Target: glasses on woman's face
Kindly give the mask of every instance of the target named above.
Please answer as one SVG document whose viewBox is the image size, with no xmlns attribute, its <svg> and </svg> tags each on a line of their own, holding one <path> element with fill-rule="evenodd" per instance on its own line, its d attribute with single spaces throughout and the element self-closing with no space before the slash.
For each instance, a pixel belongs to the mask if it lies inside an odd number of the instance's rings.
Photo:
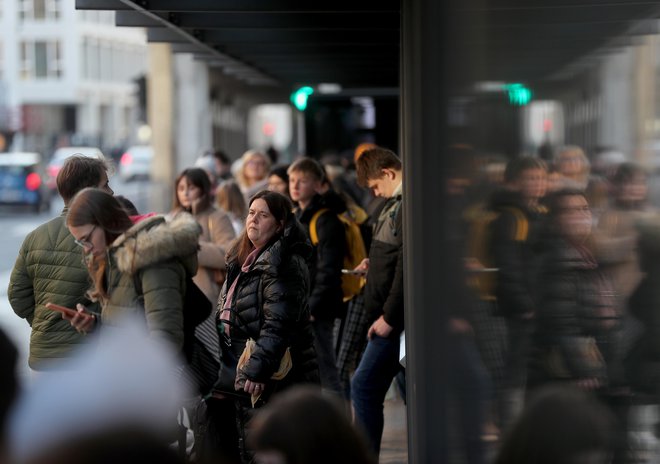
<svg viewBox="0 0 660 464">
<path fill-rule="evenodd" d="M 93 247 L 93 243 L 91 241 L 91 237 L 95 230 L 97 226 L 95 225 L 94 225 L 88 234 L 80 239 L 74 239 L 75 244 L 85 249 L 86 248 L 91 248 Z"/>
</svg>

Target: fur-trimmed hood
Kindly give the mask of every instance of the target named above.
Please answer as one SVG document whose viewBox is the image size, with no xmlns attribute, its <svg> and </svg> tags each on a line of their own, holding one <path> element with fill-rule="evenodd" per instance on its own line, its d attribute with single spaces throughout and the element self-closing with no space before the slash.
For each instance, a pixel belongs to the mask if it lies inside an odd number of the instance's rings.
<svg viewBox="0 0 660 464">
<path fill-rule="evenodd" d="M 126 273 L 133 274 L 138 270 L 147 266 L 174 258 L 178 258 L 185 267 L 187 272 L 191 275 L 195 275 L 197 268 L 197 252 L 199 248 L 199 237 L 201 233 L 201 227 L 190 214 L 179 214 L 171 221 L 166 221 L 164 216 L 160 215 L 151 217 L 141 221 L 133 226 L 115 240 L 109 249 L 109 254 L 114 255 L 119 271 Z"/>
</svg>

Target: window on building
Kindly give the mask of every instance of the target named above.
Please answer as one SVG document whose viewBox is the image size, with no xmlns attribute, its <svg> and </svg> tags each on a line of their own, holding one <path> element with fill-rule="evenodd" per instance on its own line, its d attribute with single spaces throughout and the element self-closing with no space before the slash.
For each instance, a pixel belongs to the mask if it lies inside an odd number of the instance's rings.
<svg viewBox="0 0 660 464">
<path fill-rule="evenodd" d="M 61 0 L 19 0 L 19 15 L 22 20 L 33 20 L 38 21 L 51 20 L 55 20 L 60 17 L 61 5 Z"/>
<path fill-rule="evenodd" d="M 35 79 L 60 78 L 62 73 L 61 47 L 59 41 L 34 41 L 36 42 L 27 41 L 21 43 L 21 79 Z"/>
</svg>

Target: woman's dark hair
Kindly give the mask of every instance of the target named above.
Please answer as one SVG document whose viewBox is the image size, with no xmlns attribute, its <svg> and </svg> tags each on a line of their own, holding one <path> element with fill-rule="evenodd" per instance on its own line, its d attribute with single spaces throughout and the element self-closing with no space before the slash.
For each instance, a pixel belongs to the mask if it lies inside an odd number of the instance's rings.
<svg viewBox="0 0 660 464">
<path fill-rule="evenodd" d="M 563 205 L 567 197 L 580 196 L 588 200 L 586 194 L 583 190 L 576 188 L 564 188 L 550 194 L 546 197 L 545 202 L 548 208 L 549 218 L 556 219 L 562 212 Z M 549 223 L 556 223 L 555 219 Z"/>
<path fill-rule="evenodd" d="M 273 176 L 273 175 L 278 177 L 288 184 L 289 178 L 287 171 L 289 167 L 289 165 L 280 165 L 272 168 L 269 174 L 269 176 Z"/>
<path fill-rule="evenodd" d="M 178 197 L 178 185 L 183 178 L 186 178 L 187 182 L 199 188 L 203 194 L 199 205 L 199 211 L 203 211 L 209 207 L 212 203 L 211 190 L 211 184 L 207 172 L 200 168 L 187 168 L 178 175 L 174 184 L 174 209 L 183 209 Z"/>
<path fill-rule="evenodd" d="M 277 451 L 282 453 L 287 464 L 306 464 L 312 462 L 320 464 L 348 463 L 353 464 L 376 464 L 376 460 L 369 450 L 364 438 L 351 422 L 350 418 L 345 408 L 335 400 L 324 396 L 319 389 L 307 386 L 293 388 L 283 393 L 266 406 L 254 419 L 253 432 L 249 437 L 251 448 L 257 451 Z"/>
<path fill-rule="evenodd" d="M 104 231 L 106 243 L 110 244 L 133 225 L 126 211 L 120 202 L 107 192 L 94 188 L 86 188 L 79 192 L 73 199 L 70 204 L 66 220 L 67 226 L 79 227 L 86 225 L 92 225 L 100 228 Z M 104 255 L 103 257 L 93 257 L 88 266 L 95 288 L 89 292 L 89 296 L 94 300 L 101 298 L 107 298 L 103 277 L 107 263 Z"/>
<path fill-rule="evenodd" d="M 577 458 L 593 452 L 608 453 L 610 451 L 614 420 L 609 411 L 590 394 L 569 386 L 552 386 L 539 390 L 534 396 L 517 422 L 505 438 L 495 464 L 550 464 L 579 462 Z"/>
<path fill-rule="evenodd" d="M 67 226 L 79 227 L 85 225 L 92 225 L 100 227 L 104 231 L 107 243 L 110 244 L 120 235 L 130 228 L 133 224 L 122 204 L 110 194 L 102 190 L 94 188 L 86 188 L 79 192 L 73 199 L 70 205 L 66 221 Z"/>
<path fill-rule="evenodd" d="M 616 186 L 620 186 L 633 180 L 635 177 L 642 176 L 646 179 L 648 175 L 647 171 L 641 166 L 635 163 L 630 162 L 626 162 L 619 165 L 612 179 L 612 183 Z"/>
<path fill-rule="evenodd" d="M 288 222 L 293 215 L 293 206 L 290 200 L 282 194 L 275 192 L 266 190 L 262 190 L 253 196 L 249 202 L 248 209 L 256 199 L 261 199 L 265 201 L 271 214 L 273 215 L 277 222 L 284 223 Z M 245 228 L 228 252 L 226 260 L 228 263 L 236 260 L 241 266 L 254 247 L 247 235 L 247 228 Z M 276 234 L 271 240 L 269 245 L 279 238 L 279 234 Z"/>
<path fill-rule="evenodd" d="M 136 207 L 132 201 L 125 197 L 121 195 L 114 195 L 115 199 L 120 203 L 129 215 L 135 216 L 139 215 L 139 213 Z"/>
</svg>

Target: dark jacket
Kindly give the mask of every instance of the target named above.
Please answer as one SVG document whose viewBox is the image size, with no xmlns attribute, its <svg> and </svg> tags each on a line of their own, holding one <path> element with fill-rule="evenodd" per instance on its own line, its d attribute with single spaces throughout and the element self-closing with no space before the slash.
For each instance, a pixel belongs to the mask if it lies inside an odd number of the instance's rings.
<svg viewBox="0 0 660 464">
<path fill-rule="evenodd" d="M 632 388 L 637 391 L 656 395 L 660 394 L 660 224 L 657 219 L 647 219 L 636 225 L 639 233 L 639 254 L 641 270 L 645 275 L 641 282 L 629 299 L 628 306 L 630 313 L 642 323 L 643 331 L 633 345 L 624 362 L 625 372 Z"/>
<path fill-rule="evenodd" d="M 109 298 L 103 302 L 102 316 L 103 323 L 113 325 L 121 324 L 121 319 L 128 313 L 143 314 L 149 333 L 152 337 L 166 340 L 178 350 L 183 346 L 183 302 L 187 277 L 193 277 L 197 271 L 197 259 L 198 239 L 202 229 L 191 215 L 180 215 L 170 222 L 166 222 L 162 216 L 155 216 L 139 222 L 115 240 L 108 248 L 108 264 L 106 270 L 107 291 Z M 137 289 L 136 277 L 142 287 Z"/>
<path fill-rule="evenodd" d="M 219 309 L 224 307 L 229 286 L 238 278 L 230 311 L 230 347 L 221 342 L 221 350 L 231 350 L 236 359 L 242 354 L 248 337 L 256 341 L 256 347 L 242 373 L 247 379 L 264 383 L 277 371 L 286 349 L 290 348 L 292 359 L 292 370 L 279 384 L 280 388 L 286 385 L 305 382 L 318 383 L 318 368 L 314 349 L 308 302 L 309 277 L 306 260 L 311 251 L 305 235 L 298 222 L 294 219 L 285 226 L 284 234 L 262 252 L 246 273 L 241 273 L 238 261 L 228 262 L 228 275 L 219 300 Z"/>
<path fill-rule="evenodd" d="M 497 306 L 499 314 L 506 317 L 517 317 L 536 310 L 535 295 L 536 291 L 535 286 L 538 269 L 539 257 L 536 249 L 545 213 L 545 209 L 541 207 L 533 210 L 524 205 L 520 194 L 516 192 L 503 191 L 495 193 L 491 202 L 491 209 L 499 214 L 491 225 L 491 248 L 495 266 L 498 268 L 496 290 Z"/>
<path fill-rule="evenodd" d="M 84 339 L 59 313 L 46 309 L 45 304 L 50 302 L 74 309 L 79 302 L 96 312 L 96 306 L 90 307 L 90 301 L 85 295 L 90 285 L 89 273 L 82 261 L 82 250 L 74 243 L 74 239 L 65 225 L 66 208 L 60 216 L 49 221 L 28 234 L 22 245 L 11 274 L 8 292 L 9 301 L 14 312 L 20 317 L 26 319 L 32 328 L 28 365 L 33 369 L 42 369 L 45 362 L 67 357 L 72 349 L 83 343 Z"/>
<path fill-rule="evenodd" d="M 336 216 L 346 210 L 346 205 L 338 194 L 330 191 L 325 196 L 316 195 L 308 207 L 303 210 L 297 209 L 296 215 L 305 230 L 306 236 L 310 239 L 309 225 L 314 214 L 322 208 L 329 209 L 319 217 L 316 224 L 316 229 L 319 241 L 312 254 L 308 263 L 311 286 L 309 300 L 309 305 L 312 316 L 316 319 L 332 319 L 342 316 L 344 307 L 341 274 L 347 247 L 346 243 L 344 226 Z"/>
<path fill-rule="evenodd" d="M 394 328 L 394 336 L 403 330 L 404 322 L 403 265 L 402 210 L 402 197 L 401 190 L 397 190 L 392 198 L 388 199 L 380 214 L 374 229 L 373 237 L 369 253 L 370 262 L 365 289 L 365 309 L 371 323 L 383 315 L 386 322 Z"/>
<path fill-rule="evenodd" d="M 556 380 L 573 380 L 589 378 L 597 378 L 603 383 L 608 380 L 608 362 L 612 360 L 615 338 L 614 329 L 606 327 L 606 318 L 616 316 L 616 303 L 611 284 L 599 268 L 595 260 L 586 247 L 577 247 L 560 238 L 555 238 L 548 246 L 541 265 L 537 318 L 529 377 L 541 382 Z"/>
</svg>

